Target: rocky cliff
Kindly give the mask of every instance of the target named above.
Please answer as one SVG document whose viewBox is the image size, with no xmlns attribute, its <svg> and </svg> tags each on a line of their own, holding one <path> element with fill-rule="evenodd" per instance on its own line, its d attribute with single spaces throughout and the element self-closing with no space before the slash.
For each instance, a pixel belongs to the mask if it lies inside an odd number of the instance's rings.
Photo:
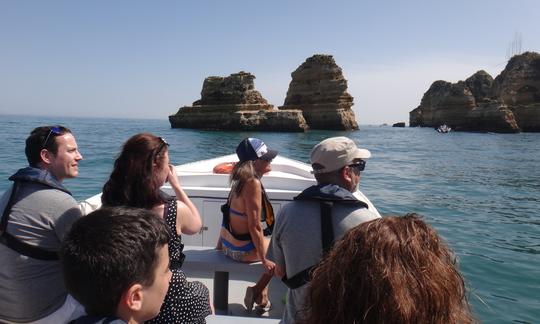
<svg viewBox="0 0 540 324">
<path fill-rule="evenodd" d="M 172 128 L 184 128 L 226 130 L 265 131 L 282 131 L 301 132 L 309 128 L 300 110 L 278 110 L 268 103 L 254 87 L 255 76 L 244 71 L 225 77 L 212 76 L 205 79 L 201 93 L 201 99 L 194 102 L 192 106 L 181 107 L 175 115 L 168 116 Z"/>
<path fill-rule="evenodd" d="M 410 127 L 418 126 L 435 127 L 442 124 L 446 124 L 456 130 L 501 132 L 540 131 L 540 53 L 528 52 L 513 57 L 502 72 L 494 79 L 484 71 L 479 71 L 466 80 L 455 83 L 451 83 L 444 81 L 435 81 L 424 95 L 419 106 L 410 112 Z"/>
<path fill-rule="evenodd" d="M 356 121 L 354 112 L 351 108 L 353 104 L 353 98 L 347 91 L 347 81 L 344 77 L 341 69 L 336 63 L 331 55 L 314 55 L 308 59 L 302 64 L 291 74 L 292 78 L 283 106 L 279 107 L 280 110 L 293 109 L 301 109 L 310 129 L 324 129 L 345 130 L 358 129 L 358 125 Z"/>
</svg>

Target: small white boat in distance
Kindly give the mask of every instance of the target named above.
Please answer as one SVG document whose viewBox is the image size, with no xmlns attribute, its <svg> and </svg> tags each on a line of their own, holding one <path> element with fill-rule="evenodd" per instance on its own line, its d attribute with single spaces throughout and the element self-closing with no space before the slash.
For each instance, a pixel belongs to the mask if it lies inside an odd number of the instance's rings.
<svg viewBox="0 0 540 324">
<path fill-rule="evenodd" d="M 437 132 L 442 133 L 447 133 L 451 131 L 451 127 L 450 127 L 445 124 L 442 124 L 444 125 L 440 125 L 437 129 L 436 128 Z"/>
<path fill-rule="evenodd" d="M 214 173 L 214 169 L 217 165 L 238 161 L 236 154 L 232 154 L 180 165 L 175 167 L 181 185 L 198 209 L 202 218 L 203 227 L 199 234 L 189 236 L 183 234 L 182 239 L 184 244 L 189 245 L 215 247 L 217 242 L 222 218 L 220 207 L 226 202 L 230 190 L 229 183 L 229 174 L 220 174 Z M 272 171 L 264 175 L 261 180 L 273 206 L 275 215 L 279 214 L 280 207 L 289 202 L 302 191 L 316 182 L 311 172 L 311 165 L 278 155 L 272 162 Z M 96 209 L 101 205 L 101 194 L 98 194 L 80 203 L 84 214 Z M 359 190 L 353 194 L 360 200 L 368 204 L 370 210 L 379 215 L 377 210 L 369 200 Z M 166 183 L 162 188 L 166 193 L 174 195 L 173 189 Z"/>
</svg>

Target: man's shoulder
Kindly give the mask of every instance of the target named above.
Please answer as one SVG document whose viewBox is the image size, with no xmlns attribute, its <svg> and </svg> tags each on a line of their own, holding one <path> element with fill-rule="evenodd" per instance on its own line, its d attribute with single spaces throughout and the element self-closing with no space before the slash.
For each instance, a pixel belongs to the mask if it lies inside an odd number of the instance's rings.
<svg viewBox="0 0 540 324">
<path fill-rule="evenodd" d="M 311 223 L 319 221 L 319 203 L 312 201 L 292 201 L 282 206 L 278 217 L 276 221 L 276 226 L 279 231 L 295 231 L 300 230 Z"/>
<path fill-rule="evenodd" d="M 75 199 L 69 194 L 63 191 L 38 184 L 29 184 L 26 186 L 17 194 L 27 198 L 20 201 L 20 208 L 27 210 L 32 210 L 39 208 L 48 215 L 62 215 L 66 213 L 77 217 L 81 214 L 80 209 Z"/>
<path fill-rule="evenodd" d="M 341 211 L 344 213 L 343 216 L 344 226 L 351 228 L 366 222 L 368 222 L 381 217 L 379 215 L 373 212 L 366 208 L 352 208 L 352 209 Z"/>
<path fill-rule="evenodd" d="M 294 200 L 287 203 L 282 206 L 281 213 L 286 214 L 291 214 L 291 213 L 303 215 L 305 213 L 302 211 L 312 210 L 313 208 L 317 208 L 318 205 L 319 207 L 319 203 L 315 201 L 308 201 Z"/>
<path fill-rule="evenodd" d="M 276 222 L 276 226 L 280 228 L 281 231 L 296 231 L 304 229 L 312 224 L 316 224 L 320 223 L 320 206 L 318 201 L 293 201 L 284 205 Z M 381 217 L 367 208 L 361 205 L 345 204 L 341 204 L 337 203 L 332 209 L 332 214 L 338 219 L 349 219 L 352 227 L 358 224 L 372 220 Z"/>
<path fill-rule="evenodd" d="M 63 201 L 76 203 L 75 199 L 69 194 L 61 190 L 54 188 L 38 183 L 29 183 L 24 190 L 28 191 L 28 192 L 38 196 L 45 196 L 49 199 L 53 199 L 61 202 Z"/>
</svg>

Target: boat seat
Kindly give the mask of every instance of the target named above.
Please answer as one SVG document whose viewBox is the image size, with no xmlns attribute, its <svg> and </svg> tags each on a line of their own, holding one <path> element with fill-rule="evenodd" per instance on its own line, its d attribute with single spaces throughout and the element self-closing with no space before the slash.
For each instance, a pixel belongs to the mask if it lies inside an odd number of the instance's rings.
<svg viewBox="0 0 540 324">
<path fill-rule="evenodd" d="M 245 317 L 234 316 L 218 315 L 211 315 L 205 318 L 207 324 L 228 324 L 257 323 L 266 324 L 275 323 L 279 323 L 280 319 L 265 318 Z"/>
<path fill-rule="evenodd" d="M 182 268 L 189 271 L 214 271 L 213 287 L 214 295 L 213 302 L 216 309 L 216 313 L 223 314 L 228 314 L 228 308 L 229 273 L 251 273 L 259 275 L 263 273 L 264 269 L 261 262 L 245 263 L 237 262 L 225 256 L 222 252 L 211 247 L 193 246 L 185 245 L 183 251 L 186 256 Z"/>
</svg>

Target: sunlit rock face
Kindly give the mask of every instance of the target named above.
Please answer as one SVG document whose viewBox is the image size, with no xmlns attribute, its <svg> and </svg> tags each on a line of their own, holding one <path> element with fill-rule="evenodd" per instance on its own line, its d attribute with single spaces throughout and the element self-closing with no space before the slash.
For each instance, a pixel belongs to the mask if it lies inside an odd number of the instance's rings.
<svg viewBox="0 0 540 324">
<path fill-rule="evenodd" d="M 444 81 L 435 81 L 424 95 L 419 106 L 410 112 L 410 126 L 436 127 L 442 124 L 446 124 L 455 130 L 474 131 L 507 132 L 516 132 L 523 131 L 536 132 L 540 131 L 540 53 L 527 52 L 513 57 L 499 76 L 494 79 L 484 71 L 479 71 L 466 80 L 455 83 L 451 83 Z"/>
<path fill-rule="evenodd" d="M 176 114 L 169 116 L 169 120 L 172 128 L 190 128 L 199 129 L 222 130 L 269 131 L 279 131 L 302 132 L 309 128 L 300 110 L 286 110 L 282 111 L 275 109 L 273 105 L 269 104 L 254 87 L 254 75 L 242 71 L 226 77 L 211 76 L 205 79 L 201 93 L 201 99 L 194 102 L 192 106 L 181 107 Z"/>
<path fill-rule="evenodd" d="M 311 129 L 348 130 L 358 129 L 358 126 L 354 112 L 351 108 L 353 104 L 353 98 L 347 91 L 347 81 L 344 77 L 341 69 L 336 63 L 331 55 L 322 55 L 318 54 L 309 58 L 302 64 L 291 74 L 292 78 L 283 106 L 279 107 L 280 110 L 291 109 L 301 109 L 307 123 Z"/>
<path fill-rule="evenodd" d="M 527 53 L 515 56 L 509 61 L 505 69 L 494 79 L 493 91 L 512 111 L 521 130 L 525 132 L 540 132 L 540 54 L 533 52 L 525 52 Z"/>
</svg>

